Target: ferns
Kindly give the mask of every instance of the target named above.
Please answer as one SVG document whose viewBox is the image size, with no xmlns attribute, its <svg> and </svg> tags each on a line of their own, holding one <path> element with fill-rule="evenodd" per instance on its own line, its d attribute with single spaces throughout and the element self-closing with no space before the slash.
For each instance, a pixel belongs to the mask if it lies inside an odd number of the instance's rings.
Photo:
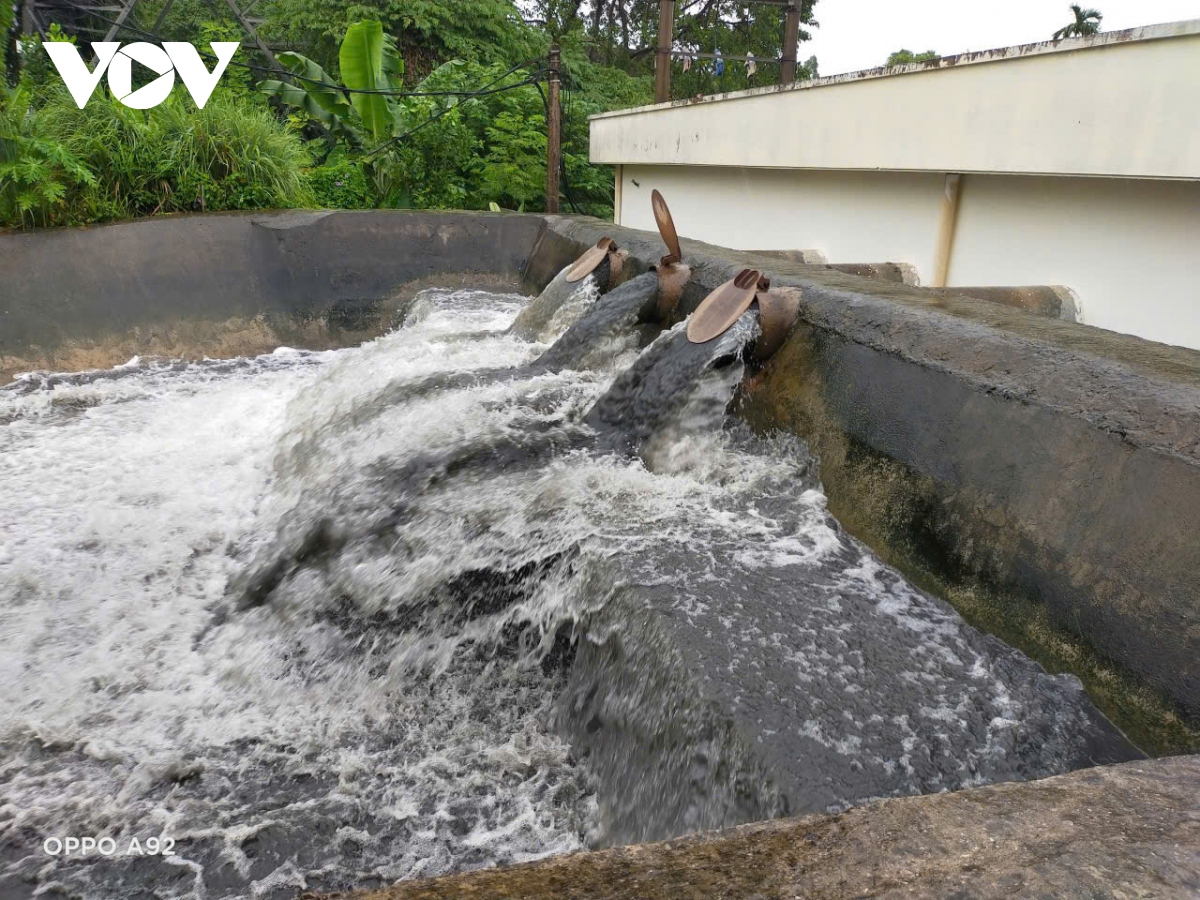
<svg viewBox="0 0 1200 900">
<path fill-rule="evenodd" d="M 23 84 L 14 89 L 6 89 L 0 84 L 0 224 L 45 225 L 53 223 L 55 212 L 64 208 L 69 190 L 89 187 L 95 185 L 95 176 L 78 157 L 61 144 L 39 136 L 36 131 L 36 111 L 32 105 L 28 84 Z"/>
</svg>

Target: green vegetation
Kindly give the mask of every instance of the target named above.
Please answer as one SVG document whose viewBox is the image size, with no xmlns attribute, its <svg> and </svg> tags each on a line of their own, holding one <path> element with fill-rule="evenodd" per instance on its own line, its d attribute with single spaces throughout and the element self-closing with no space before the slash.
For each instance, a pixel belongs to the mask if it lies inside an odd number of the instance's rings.
<svg viewBox="0 0 1200 900">
<path fill-rule="evenodd" d="M 905 48 L 890 54 L 885 64 L 888 67 L 898 66 L 935 60 L 939 58 L 939 54 L 935 51 L 931 50 L 915 54 Z"/>
<path fill-rule="evenodd" d="M 287 77 L 271 71 L 232 17 L 205 0 L 175 0 L 161 19 L 168 0 L 142 0 L 130 18 L 124 41 L 152 38 L 189 41 L 236 40 L 243 44 L 205 110 L 197 110 L 180 88 L 166 105 L 144 113 L 126 109 L 110 97 L 103 81 L 85 110 L 76 110 L 38 41 L 28 40 L 9 59 L 8 81 L 19 85 L 0 94 L 0 228 L 75 224 L 178 211 L 305 206 L 344 208 L 396 207 L 541 210 L 544 206 L 546 143 L 545 57 L 552 42 L 563 47 L 564 207 L 600 216 L 611 214 L 613 171 L 588 163 L 588 117 L 601 111 L 652 102 L 658 3 L 642 0 L 410 0 L 263 0 L 254 11 L 264 19 L 259 32 L 276 50 Z M 684 0 L 676 4 L 676 48 L 685 51 L 755 56 L 758 72 L 731 60 L 720 75 L 711 61 L 673 62 L 676 97 L 743 88 L 777 82 L 783 37 L 783 11 L 779 6 L 742 4 L 728 0 Z M 94 39 L 109 23 L 67 11 L 51 39 Z M 818 62 L 811 57 L 797 77 L 815 77 Z M 802 21 L 811 26 L 814 0 L 804 0 Z M 0 0 L 0 34 L 13 7 Z"/>
<path fill-rule="evenodd" d="M 310 205 L 314 198 L 303 172 L 311 160 L 300 138 L 277 121 L 268 109 L 240 97 L 216 96 L 200 111 L 179 91 L 160 107 L 146 112 L 131 110 L 100 93 L 81 111 L 64 89 L 56 89 L 39 106 L 31 103 L 27 79 L 16 90 L 8 92 L 0 116 L 0 221 L 25 227 L 78 224 L 181 211 L 273 208 Z"/>
<path fill-rule="evenodd" d="M 1085 9 L 1076 4 L 1071 4 L 1070 8 L 1074 17 L 1074 21 L 1055 32 L 1051 39 L 1058 41 L 1068 38 L 1094 35 L 1100 32 L 1100 27 L 1103 17 L 1102 13 L 1093 9 Z"/>
<path fill-rule="evenodd" d="M 0 88 L 5 87 L 7 67 L 7 59 L 10 47 L 10 40 L 9 35 L 14 25 L 15 13 L 15 7 L 10 0 L 0 0 Z"/>
</svg>

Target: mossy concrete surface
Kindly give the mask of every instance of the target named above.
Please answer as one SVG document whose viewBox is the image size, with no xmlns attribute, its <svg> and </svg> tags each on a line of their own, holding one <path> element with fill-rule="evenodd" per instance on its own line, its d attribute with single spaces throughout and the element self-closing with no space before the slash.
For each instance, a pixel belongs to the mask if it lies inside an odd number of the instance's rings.
<svg viewBox="0 0 1200 900">
<path fill-rule="evenodd" d="M 532 864 L 400 884 L 385 890 L 354 895 L 357 900 L 719 900 L 794 900 L 841 900 L 845 898 L 1089 898 L 1195 898 L 1200 890 L 1200 757 L 1182 757 L 1085 770 L 1036 782 L 999 785 L 954 793 L 882 801 L 837 815 L 771 821 L 667 842 L 565 856 Z"/>
</svg>

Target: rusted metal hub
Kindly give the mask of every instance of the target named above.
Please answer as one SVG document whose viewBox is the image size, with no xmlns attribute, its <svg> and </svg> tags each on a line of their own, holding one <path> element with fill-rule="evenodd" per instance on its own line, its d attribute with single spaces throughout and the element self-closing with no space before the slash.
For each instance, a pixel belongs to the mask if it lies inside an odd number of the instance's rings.
<svg viewBox="0 0 1200 900">
<path fill-rule="evenodd" d="M 754 345 L 754 358 L 764 361 L 779 350 L 799 315 L 801 299 L 801 290 L 794 288 L 771 290 L 770 281 L 757 270 L 744 269 L 733 279 L 721 285 L 703 301 L 692 315 L 687 328 L 688 339 L 694 343 L 705 343 L 723 335 L 756 301 L 759 309 L 761 335 Z"/>
<path fill-rule="evenodd" d="M 682 253 L 676 228 L 672 216 L 664 198 L 658 190 L 653 190 L 652 195 L 652 208 L 658 228 L 668 251 L 667 255 L 662 258 L 656 270 L 659 278 L 657 309 L 659 321 L 665 323 L 672 318 L 682 296 L 683 291 L 691 275 L 691 269 L 682 262 Z"/>
<path fill-rule="evenodd" d="M 617 245 L 611 238 L 605 237 L 583 254 L 567 273 L 566 279 L 567 283 L 578 283 L 596 271 L 605 261 L 609 263 L 608 276 L 602 290 L 610 290 L 620 282 L 627 253 L 618 249 Z"/>
<path fill-rule="evenodd" d="M 761 333 L 753 348 L 753 355 L 760 362 L 764 362 L 776 353 L 782 346 L 799 317 L 802 296 L 799 288 L 784 287 L 758 294 L 757 301 L 759 307 L 760 329 Z"/>
</svg>

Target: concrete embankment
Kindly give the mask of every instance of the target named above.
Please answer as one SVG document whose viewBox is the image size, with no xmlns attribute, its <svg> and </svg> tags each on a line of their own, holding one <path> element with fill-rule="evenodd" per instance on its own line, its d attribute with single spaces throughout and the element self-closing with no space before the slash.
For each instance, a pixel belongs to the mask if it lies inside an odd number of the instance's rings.
<svg viewBox="0 0 1200 900">
<path fill-rule="evenodd" d="M 0 385 L 22 370 L 72 371 L 118 365 L 137 355 L 195 359 L 256 355 L 284 345 L 311 350 L 348 346 L 390 330 L 404 298 L 395 292 L 400 285 L 512 284 L 519 275 L 542 221 L 538 216 L 380 211 L 376 212 L 304 212 L 183 216 L 80 229 L 0 235 Z"/>
<path fill-rule="evenodd" d="M 710 900 L 714 898 L 838 900 L 845 898 L 975 898 L 1026 897 L 1085 898 L 1192 898 L 1200 894 L 1200 759 L 1190 757 L 1095 768 L 1026 784 L 1005 784 L 954 793 L 883 801 L 835 816 L 816 816 L 762 823 L 660 843 L 570 855 L 532 864 L 401 884 L 385 890 L 355 895 L 358 900 L 656 900 Z"/>
</svg>

